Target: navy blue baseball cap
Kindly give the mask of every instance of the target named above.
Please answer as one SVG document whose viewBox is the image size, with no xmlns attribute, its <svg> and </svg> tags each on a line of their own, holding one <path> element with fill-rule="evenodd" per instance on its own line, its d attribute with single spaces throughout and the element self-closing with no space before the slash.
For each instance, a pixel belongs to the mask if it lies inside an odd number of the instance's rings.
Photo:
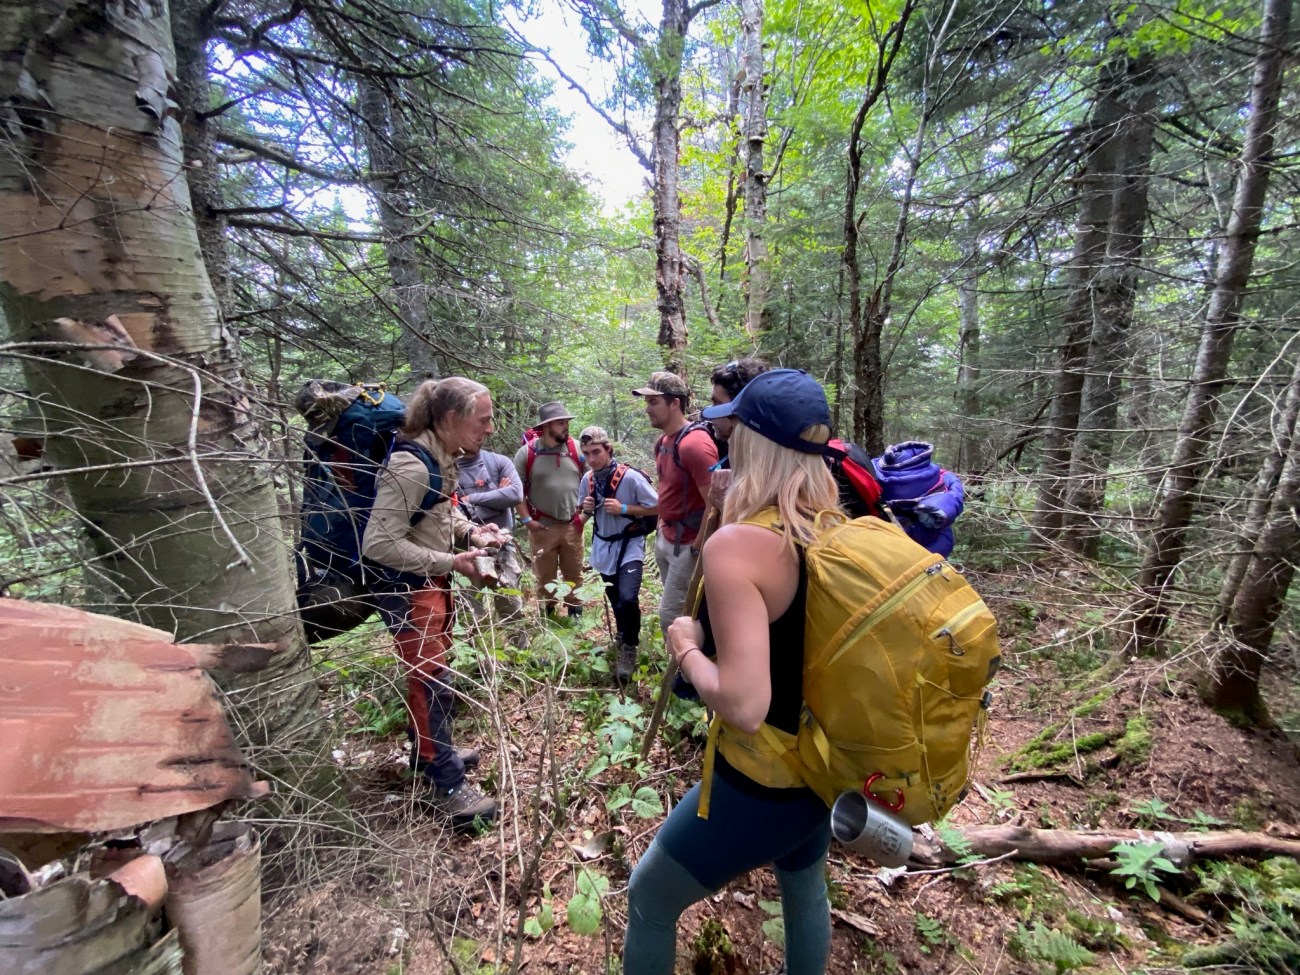
<svg viewBox="0 0 1300 975">
<path fill-rule="evenodd" d="M 826 396 L 820 384 L 805 371 L 791 369 L 774 369 L 760 374 L 750 381 L 731 402 L 705 408 L 701 415 L 707 419 L 732 418 L 779 445 L 802 452 L 825 454 L 831 433 L 831 418 Z"/>
</svg>

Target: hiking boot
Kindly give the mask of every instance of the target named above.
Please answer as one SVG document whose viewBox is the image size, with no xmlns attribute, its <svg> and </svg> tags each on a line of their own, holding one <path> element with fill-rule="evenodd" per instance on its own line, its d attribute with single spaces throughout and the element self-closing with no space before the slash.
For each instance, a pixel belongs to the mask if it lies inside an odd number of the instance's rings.
<svg viewBox="0 0 1300 975">
<path fill-rule="evenodd" d="M 639 652 L 637 647 L 623 643 L 619 650 L 615 667 L 615 678 L 621 684 L 628 683 L 637 669 Z"/>
<path fill-rule="evenodd" d="M 457 753 L 461 760 L 466 771 L 479 767 L 481 757 L 479 748 L 458 748 Z"/>
<path fill-rule="evenodd" d="M 448 818 L 454 827 L 468 827 L 477 819 L 490 823 L 496 819 L 497 805 L 494 799 L 485 795 L 469 782 L 463 782 L 453 789 L 433 788 L 428 795 L 428 802 L 435 812 Z"/>
</svg>

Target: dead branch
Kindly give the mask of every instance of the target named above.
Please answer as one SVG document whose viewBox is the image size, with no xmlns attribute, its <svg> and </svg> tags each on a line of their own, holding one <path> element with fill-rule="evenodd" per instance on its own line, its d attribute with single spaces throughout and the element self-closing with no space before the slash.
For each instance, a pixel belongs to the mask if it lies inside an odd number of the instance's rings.
<svg viewBox="0 0 1300 975">
<path fill-rule="evenodd" d="M 970 845 L 972 853 L 982 857 L 1009 855 L 1017 860 L 1066 866 L 1083 865 L 1086 861 L 1108 858 L 1113 848 L 1120 844 L 1159 841 L 1165 845 L 1164 855 L 1180 866 L 1199 860 L 1239 856 L 1248 857 L 1287 856 L 1300 859 L 1300 840 L 1286 839 L 1260 832 L 1237 831 L 1172 833 L 1148 830 L 1048 830 L 1008 825 L 967 827 L 957 831 Z M 942 844 L 928 841 L 917 836 L 912 859 L 930 865 L 958 863 L 960 856 Z"/>
</svg>

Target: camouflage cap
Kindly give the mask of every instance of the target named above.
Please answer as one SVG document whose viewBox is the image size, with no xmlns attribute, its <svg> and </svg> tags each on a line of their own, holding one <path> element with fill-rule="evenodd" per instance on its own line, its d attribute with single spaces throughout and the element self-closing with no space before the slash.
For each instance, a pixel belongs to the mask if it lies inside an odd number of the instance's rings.
<svg viewBox="0 0 1300 975">
<path fill-rule="evenodd" d="M 685 381 L 675 373 L 664 371 L 652 372 L 648 384 L 644 387 L 632 390 L 633 396 L 675 396 L 689 399 L 690 391 Z"/>
<path fill-rule="evenodd" d="M 586 446 L 593 443 L 609 445 L 611 441 L 605 429 L 599 426 L 592 425 L 587 427 L 582 430 L 579 436 L 579 441 L 581 445 Z"/>
</svg>

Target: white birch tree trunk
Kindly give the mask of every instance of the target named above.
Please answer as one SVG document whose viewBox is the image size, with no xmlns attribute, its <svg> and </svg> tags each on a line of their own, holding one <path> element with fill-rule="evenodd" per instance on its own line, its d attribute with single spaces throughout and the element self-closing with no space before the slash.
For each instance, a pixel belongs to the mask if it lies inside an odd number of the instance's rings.
<svg viewBox="0 0 1300 975">
<path fill-rule="evenodd" d="M 316 691 L 295 610 L 294 576 L 259 430 L 244 394 L 236 340 L 224 327 L 202 259 L 186 180 L 176 103 L 169 95 L 176 67 L 165 0 L 33 0 L 0 14 L 0 284 L 0 298 L 30 390 L 41 404 L 48 432 L 46 454 L 65 484 L 95 554 L 86 571 L 105 593 L 109 611 L 175 633 L 179 640 L 276 642 L 285 648 L 267 670 L 226 681 L 234 721 L 250 745 L 287 745 L 316 718 Z"/>
</svg>

